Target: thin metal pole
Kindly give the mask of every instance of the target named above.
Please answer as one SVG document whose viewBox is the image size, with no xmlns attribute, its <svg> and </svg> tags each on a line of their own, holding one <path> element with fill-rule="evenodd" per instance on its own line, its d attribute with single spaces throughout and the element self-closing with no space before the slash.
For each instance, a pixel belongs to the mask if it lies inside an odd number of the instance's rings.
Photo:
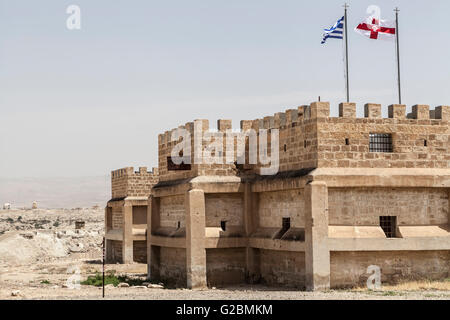
<svg viewBox="0 0 450 320">
<path fill-rule="evenodd" d="M 350 101 L 349 92 L 349 71 L 348 52 L 348 36 L 347 9 L 349 7 L 347 3 L 344 4 L 345 13 L 344 20 L 345 30 L 345 34 L 346 62 L 346 79 L 347 99 L 347 103 L 351 102 Z"/>
<path fill-rule="evenodd" d="M 104 299 L 105 295 L 105 237 L 103 237 L 102 248 L 103 257 L 102 266 L 102 296 Z"/>
<path fill-rule="evenodd" d="M 399 22 L 398 18 L 399 12 L 400 10 L 397 8 L 395 8 L 396 18 L 396 39 L 397 57 L 397 61 L 398 81 L 398 88 L 399 104 L 402 104 L 401 88 L 401 84 L 400 65 L 400 61 L 399 42 Z"/>
</svg>

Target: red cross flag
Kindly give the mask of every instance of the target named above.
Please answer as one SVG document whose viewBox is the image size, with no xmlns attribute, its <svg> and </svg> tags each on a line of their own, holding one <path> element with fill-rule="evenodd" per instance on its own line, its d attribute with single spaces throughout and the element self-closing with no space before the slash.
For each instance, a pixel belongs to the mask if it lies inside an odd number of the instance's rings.
<svg viewBox="0 0 450 320">
<path fill-rule="evenodd" d="M 395 21 L 380 20 L 373 18 L 369 18 L 368 21 L 359 24 L 355 29 L 356 32 L 371 39 L 378 40 L 378 39 L 383 40 L 395 40 L 396 30 L 395 25 Z"/>
</svg>

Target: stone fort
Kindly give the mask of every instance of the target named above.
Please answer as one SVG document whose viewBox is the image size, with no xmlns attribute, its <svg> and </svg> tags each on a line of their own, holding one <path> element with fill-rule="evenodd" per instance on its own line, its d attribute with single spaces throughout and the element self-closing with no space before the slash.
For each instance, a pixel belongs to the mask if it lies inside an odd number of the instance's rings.
<svg viewBox="0 0 450 320">
<path fill-rule="evenodd" d="M 112 172 L 112 198 L 108 203 L 105 214 L 108 262 L 146 262 L 150 279 L 190 288 L 246 283 L 263 283 L 270 286 L 283 286 L 309 290 L 363 286 L 371 275 L 368 268 L 374 266 L 380 267 L 382 283 L 395 283 L 408 280 L 448 278 L 450 271 L 450 169 L 449 136 L 450 106 L 440 106 L 431 111 L 428 105 L 414 105 L 411 113 L 406 114 L 406 105 L 392 105 L 388 107 L 388 118 L 382 118 L 382 107 L 378 104 L 366 104 L 363 118 L 356 117 L 355 103 L 340 103 L 338 117 L 330 117 L 330 105 L 326 102 L 316 102 L 260 119 L 240 121 L 241 130 L 235 134 L 246 142 L 245 154 L 250 155 L 248 129 L 279 129 L 279 169 L 277 175 L 261 175 L 261 164 L 207 163 L 174 165 L 170 153 L 178 141 L 171 141 L 171 130 L 158 136 L 158 168 L 149 173 L 145 167 L 136 172 L 131 167 Z M 232 129 L 231 120 L 218 120 L 217 130 L 209 129 L 208 120 L 197 120 L 180 127 L 195 135 L 195 123 L 201 122 L 203 131 L 215 134 Z M 215 157 L 227 157 L 222 152 Z"/>
</svg>

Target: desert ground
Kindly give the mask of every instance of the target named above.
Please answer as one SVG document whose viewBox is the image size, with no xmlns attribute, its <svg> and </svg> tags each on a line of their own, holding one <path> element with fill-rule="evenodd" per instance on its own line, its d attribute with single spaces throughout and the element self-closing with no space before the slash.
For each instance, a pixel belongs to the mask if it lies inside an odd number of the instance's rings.
<svg viewBox="0 0 450 320">
<path fill-rule="evenodd" d="M 24 209 L 0 210 L 0 299 L 64 299 L 91 300 L 102 299 L 102 288 L 80 283 L 102 271 L 102 246 L 104 211 L 102 208 L 76 209 Z M 106 273 L 127 277 L 128 283 L 123 282 L 117 286 L 110 284 L 106 286 L 105 299 L 195 300 L 200 299 L 229 300 L 247 300 L 272 299 L 276 300 L 333 299 L 361 300 L 374 299 L 450 299 L 450 280 L 438 282 L 416 282 L 400 284 L 395 286 L 384 286 L 378 291 L 371 291 L 364 288 L 357 288 L 350 290 L 333 290 L 315 293 L 269 287 L 261 285 L 253 286 L 248 285 L 192 291 L 180 288 L 167 288 L 162 284 L 150 284 L 145 281 L 146 271 L 146 264 L 134 264 L 128 265 L 110 264 L 105 267 Z M 85 224 L 83 229 L 75 229 L 76 221 L 83 221 Z"/>
</svg>

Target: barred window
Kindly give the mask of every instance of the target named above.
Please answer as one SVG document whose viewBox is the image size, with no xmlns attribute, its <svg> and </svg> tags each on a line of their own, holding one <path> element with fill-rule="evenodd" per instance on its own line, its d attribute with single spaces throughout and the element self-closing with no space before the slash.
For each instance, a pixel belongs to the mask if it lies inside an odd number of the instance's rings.
<svg viewBox="0 0 450 320">
<path fill-rule="evenodd" d="M 389 153 L 393 152 L 392 138 L 392 134 L 381 134 L 371 133 L 370 136 L 369 147 L 369 151 L 372 152 L 389 152 Z"/>
</svg>

